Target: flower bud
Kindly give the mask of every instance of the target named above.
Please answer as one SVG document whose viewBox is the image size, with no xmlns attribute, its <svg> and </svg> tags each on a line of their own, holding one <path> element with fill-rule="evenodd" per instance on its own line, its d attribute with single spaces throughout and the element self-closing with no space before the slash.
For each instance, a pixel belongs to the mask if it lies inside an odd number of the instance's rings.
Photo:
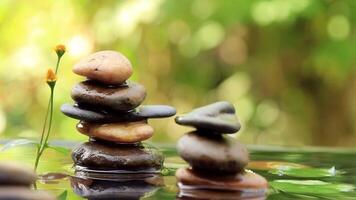
<svg viewBox="0 0 356 200">
<path fill-rule="evenodd" d="M 54 49 L 58 57 L 62 57 L 65 52 L 66 52 L 66 48 L 65 45 L 60 44 L 58 45 L 54 48 Z"/>
<path fill-rule="evenodd" d="M 47 84 L 50 86 L 54 86 L 57 80 L 57 78 L 53 70 L 50 68 L 49 70 L 48 68 L 46 79 Z"/>
</svg>

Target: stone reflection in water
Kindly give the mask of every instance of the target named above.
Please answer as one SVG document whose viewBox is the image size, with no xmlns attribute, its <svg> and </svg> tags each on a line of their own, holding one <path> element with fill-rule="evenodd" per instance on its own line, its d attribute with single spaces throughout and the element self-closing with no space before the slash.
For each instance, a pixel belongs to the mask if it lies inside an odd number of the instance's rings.
<svg viewBox="0 0 356 200">
<path fill-rule="evenodd" d="M 75 193 L 84 198 L 89 200 L 118 199 L 122 199 L 133 200 L 142 198 L 142 197 L 151 195 L 163 185 L 163 180 L 161 176 L 156 174 L 113 174 L 91 173 L 76 172 L 75 176 L 70 178 L 71 186 Z"/>
<path fill-rule="evenodd" d="M 207 189 L 198 189 L 194 188 L 188 189 L 184 189 L 180 188 L 180 191 L 176 199 L 179 200 L 212 200 L 210 199 L 219 200 L 264 200 L 268 197 L 264 194 L 266 192 L 259 193 L 248 191 L 250 192 L 234 191 L 225 190 Z"/>
<path fill-rule="evenodd" d="M 245 193 L 237 191 L 229 191 L 219 190 L 199 189 L 189 189 L 187 190 L 181 190 L 177 198 L 177 200 L 192 200 L 196 199 L 203 200 L 212 200 L 210 199 L 219 200 L 263 200 L 267 199 L 265 197 L 260 195 L 261 194 L 249 193 Z"/>
</svg>

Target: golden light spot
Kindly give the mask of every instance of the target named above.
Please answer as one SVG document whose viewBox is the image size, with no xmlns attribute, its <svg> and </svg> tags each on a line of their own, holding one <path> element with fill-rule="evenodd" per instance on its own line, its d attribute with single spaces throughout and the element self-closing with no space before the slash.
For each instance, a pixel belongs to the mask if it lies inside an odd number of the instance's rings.
<svg viewBox="0 0 356 200">
<path fill-rule="evenodd" d="M 329 35 L 332 39 L 339 40 L 345 39 L 350 33 L 350 23 L 348 19 L 343 15 L 334 15 L 336 16 L 332 16 L 329 21 L 327 26 L 327 30 Z"/>
<path fill-rule="evenodd" d="M 253 102 L 250 97 L 244 97 L 233 103 L 236 109 L 236 112 L 239 117 L 240 121 L 242 125 L 242 128 L 245 128 L 245 124 L 249 124 L 248 123 L 252 116 L 254 111 L 254 106 Z"/>
<path fill-rule="evenodd" d="M 219 57 L 220 57 L 222 61 L 229 65 L 236 65 L 241 64 L 246 61 L 247 55 L 247 46 L 245 42 L 241 37 L 235 36 L 231 36 L 226 39 L 221 45 L 219 49 Z"/>
<path fill-rule="evenodd" d="M 206 19 L 213 14 L 216 9 L 217 5 L 216 6 L 216 1 L 202 0 L 196 0 L 192 3 L 191 10 L 192 15 L 201 19 Z"/>
<path fill-rule="evenodd" d="M 270 100 L 264 100 L 258 105 L 256 111 L 256 115 L 259 125 L 266 127 L 271 125 L 277 120 L 280 111 L 277 105 L 274 101 Z"/>
<path fill-rule="evenodd" d="M 90 53 L 92 50 L 92 45 L 91 41 L 87 37 L 79 35 L 75 35 L 77 36 L 74 36 L 67 42 L 68 46 L 68 54 L 75 57 L 79 57 Z"/>
<path fill-rule="evenodd" d="M 256 22 L 257 23 L 261 25 L 267 25 L 273 22 L 275 17 L 275 12 L 273 6 L 270 2 L 263 1 L 256 3 L 256 4 L 251 11 L 252 13 L 252 17 Z"/>
<path fill-rule="evenodd" d="M 235 102 L 236 102 L 247 93 L 250 89 L 251 85 L 251 81 L 250 77 L 247 73 L 243 72 L 238 72 L 226 79 L 218 86 L 217 91 L 218 96 L 220 99 L 224 99 L 228 101 Z"/>
<path fill-rule="evenodd" d="M 225 32 L 224 28 L 220 23 L 214 22 L 213 21 L 207 23 L 198 30 L 197 35 L 197 39 L 201 45 L 202 48 L 205 49 L 210 49 L 215 47 L 221 43 L 224 38 L 225 34 Z"/>
<path fill-rule="evenodd" d="M 251 14 L 256 23 L 260 25 L 268 25 L 274 22 L 282 22 L 287 20 L 301 12 L 305 9 L 310 5 L 310 0 L 287 0 L 289 1 L 282 0 L 267 0 L 269 1 L 264 0 L 266 1 L 257 1 L 253 6 L 251 10 Z"/>
<path fill-rule="evenodd" d="M 109 44 L 116 40 L 118 38 L 116 37 L 117 33 L 116 26 L 114 26 L 115 22 L 115 20 L 113 16 L 112 9 L 108 8 L 105 7 L 96 12 L 93 22 L 93 29 L 95 33 L 95 39 L 98 44 Z"/>
<path fill-rule="evenodd" d="M 13 56 L 13 61 L 16 66 L 18 66 L 22 68 L 27 68 L 31 69 L 34 68 L 39 65 L 41 59 L 41 55 L 38 48 L 36 46 L 32 45 L 28 45 L 18 49 L 16 53 Z"/>
<path fill-rule="evenodd" d="M 185 42 L 180 44 L 179 47 L 179 52 L 184 56 L 190 58 L 195 57 L 199 53 L 201 49 L 201 45 L 199 41 L 198 40 L 191 37 Z"/>
<path fill-rule="evenodd" d="M 170 41 L 175 44 L 181 44 L 185 42 L 188 40 L 191 34 L 191 32 L 190 28 L 187 24 L 187 23 L 181 20 L 178 20 L 171 23 L 168 28 L 168 32 Z"/>
<path fill-rule="evenodd" d="M 136 28 L 140 22 L 146 23 L 150 23 L 158 16 L 159 12 L 159 7 L 163 0 L 152 0 L 148 1 L 144 0 L 133 0 L 131 1 L 127 1 L 121 4 L 116 11 L 115 22 L 115 27 L 117 27 L 116 33 L 118 37 L 124 38 L 130 35 Z"/>
</svg>

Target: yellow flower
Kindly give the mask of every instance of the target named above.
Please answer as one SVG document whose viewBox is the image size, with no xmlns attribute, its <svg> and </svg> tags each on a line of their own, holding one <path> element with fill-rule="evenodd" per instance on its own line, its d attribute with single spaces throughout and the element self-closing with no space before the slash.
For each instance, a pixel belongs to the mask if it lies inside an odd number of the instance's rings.
<svg viewBox="0 0 356 200">
<path fill-rule="evenodd" d="M 59 57 L 60 57 L 66 52 L 66 48 L 65 45 L 60 44 L 58 45 L 57 45 L 54 49 L 58 56 Z"/>
<path fill-rule="evenodd" d="M 51 68 L 49 69 L 48 69 L 46 78 L 46 82 L 49 84 L 50 83 L 56 82 L 57 78 L 53 70 Z"/>
</svg>

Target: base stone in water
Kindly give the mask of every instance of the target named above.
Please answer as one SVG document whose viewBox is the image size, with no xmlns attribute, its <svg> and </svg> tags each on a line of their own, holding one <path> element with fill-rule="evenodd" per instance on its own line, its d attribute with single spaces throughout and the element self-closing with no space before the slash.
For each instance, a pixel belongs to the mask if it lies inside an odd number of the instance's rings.
<svg viewBox="0 0 356 200">
<path fill-rule="evenodd" d="M 206 175 L 199 174 L 195 172 L 191 169 L 186 168 L 182 168 L 177 170 L 176 174 L 178 185 L 180 189 L 180 194 L 183 196 L 192 196 L 200 194 L 205 192 L 206 194 L 217 195 L 217 196 L 221 193 L 226 193 L 226 195 L 232 194 L 234 195 L 238 194 L 247 197 L 249 196 L 254 197 L 265 197 L 268 187 L 268 183 L 265 178 L 251 171 L 247 170 L 243 173 L 225 177 L 219 176 L 214 177 Z"/>
<path fill-rule="evenodd" d="M 75 164 L 75 165 L 83 167 L 89 170 L 99 170 L 108 171 L 112 170 L 125 171 L 145 171 L 160 170 L 163 164 L 164 158 L 162 154 L 157 150 L 153 148 L 142 146 L 144 145 L 136 145 L 132 146 L 128 145 L 120 145 L 108 143 L 94 142 L 87 142 L 82 144 L 72 151 L 72 158 Z"/>
</svg>

